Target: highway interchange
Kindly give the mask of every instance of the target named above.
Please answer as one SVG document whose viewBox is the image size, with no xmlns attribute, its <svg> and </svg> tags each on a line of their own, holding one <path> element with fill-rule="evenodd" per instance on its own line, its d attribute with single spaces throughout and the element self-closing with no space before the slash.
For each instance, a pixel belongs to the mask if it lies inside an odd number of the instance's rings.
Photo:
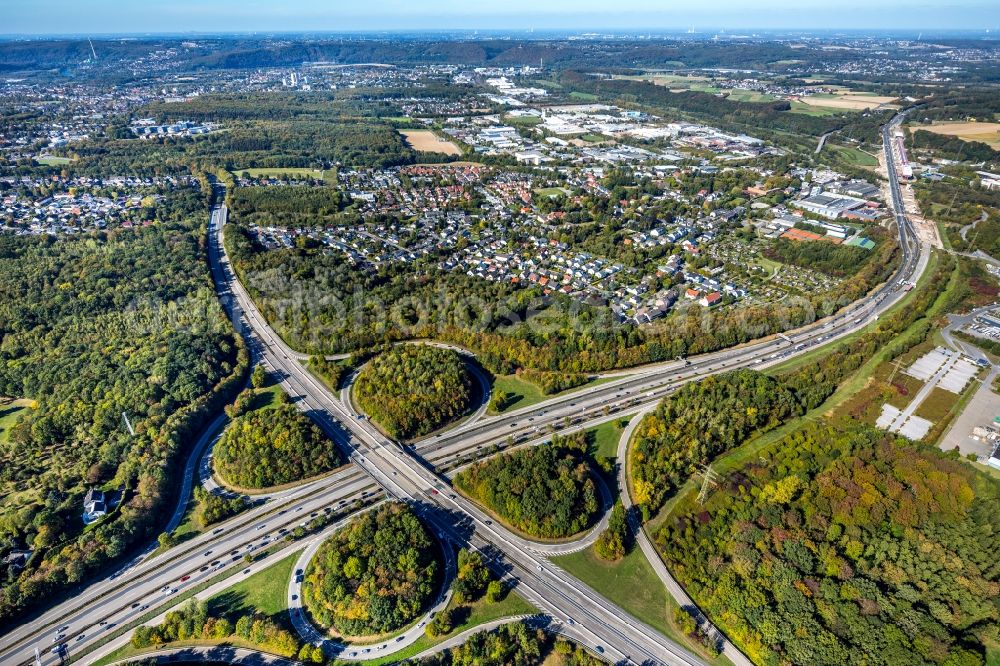
<svg viewBox="0 0 1000 666">
<path fill-rule="evenodd" d="M 230 582 L 241 580 L 245 556 L 278 544 L 286 532 L 322 515 L 343 516 L 386 495 L 411 504 L 438 533 L 458 544 L 480 549 L 525 598 L 551 617 L 555 628 L 612 661 L 659 664 L 698 664 L 702 661 L 547 561 L 548 546 L 530 542 L 493 523 L 477 506 L 451 491 L 443 471 L 508 441 L 526 445 L 544 440 L 552 428 L 584 428 L 648 408 L 685 382 L 737 367 L 765 367 L 863 329 L 903 296 L 902 284 L 917 280 L 926 266 L 930 250 L 920 247 L 903 209 L 891 151 L 891 131 L 903 118 L 898 116 L 882 130 L 902 257 L 898 271 L 882 287 L 831 317 L 776 338 L 697 357 L 641 368 L 619 379 L 500 416 L 476 418 L 405 448 L 385 437 L 307 372 L 296 354 L 273 332 L 237 279 L 220 244 L 226 213 L 224 205 L 212 210 L 208 251 L 221 300 L 258 361 L 276 376 L 295 403 L 350 452 L 353 465 L 291 489 L 268 496 L 266 501 L 205 533 L 155 556 L 145 552 L 108 578 L 91 584 L 77 595 L 5 634 L 0 641 L 0 666 L 32 663 L 36 646 L 42 651 L 41 664 L 57 664 L 61 658 L 51 653 L 52 638 L 61 635 L 70 655 L 87 650 L 122 626 L 140 618 L 183 589 L 209 580 L 222 571 L 236 571 Z M 86 655 L 89 661 L 127 641 L 127 633 Z M 253 567 L 275 560 L 270 554 Z"/>
</svg>

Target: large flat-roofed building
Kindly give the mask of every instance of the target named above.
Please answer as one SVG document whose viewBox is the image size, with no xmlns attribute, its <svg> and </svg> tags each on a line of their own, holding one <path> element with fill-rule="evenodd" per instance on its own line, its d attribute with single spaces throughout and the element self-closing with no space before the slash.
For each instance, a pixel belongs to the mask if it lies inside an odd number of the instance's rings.
<svg viewBox="0 0 1000 666">
<path fill-rule="evenodd" d="M 842 184 L 836 189 L 841 193 L 850 196 L 865 199 L 871 199 L 879 196 L 880 192 L 879 188 L 863 180 L 852 180 Z"/>
<path fill-rule="evenodd" d="M 792 202 L 791 205 L 814 214 L 831 219 L 839 218 L 846 212 L 862 207 L 866 201 L 852 197 L 825 193 L 813 195 L 805 199 Z"/>
<path fill-rule="evenodd" d="M 1000 190 L 1000 175 L 985 171 L 977 171 L 977 176 L 979 176 L 981 185 L 984 189 L 991 190 Z"/>
</svg>

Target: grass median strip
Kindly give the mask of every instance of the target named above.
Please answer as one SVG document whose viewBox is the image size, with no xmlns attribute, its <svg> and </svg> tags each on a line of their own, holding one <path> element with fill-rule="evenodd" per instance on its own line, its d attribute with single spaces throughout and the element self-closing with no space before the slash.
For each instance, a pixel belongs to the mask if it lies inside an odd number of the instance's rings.
<svg viewBox="0 0 1000 666">
<path fill-rule="evenodd" d="M 239 571 L 239 567 L 232 567 L 207 580 L 171 597 L 163 603 L 149 610 L 139 617 L 121 626 L 99 641 L 72 655 L 76 660 L 85 656 L 163 613 L 180 605 L 206 589 L 236 575 Z M 264 559 L 281 550 L 284 544 L 278 544 L 264 551 L 259 559 Z M 114 660 L 107 660 L 114 652 L 95 662 L 95 666 L 101 666 Z M 305 548 L 305 543 L 300 545 Z M 266 572 L 267 568 L 261 572 Z"/>
<path fill-rule="evenodd" d="M 537 609 L 513 592 L 509 592 L 501 601 L 489 602 L 484 598 L 470 604 L 458 605 L 452 603 L 448 609 L 457 614 L 455 627 L 446 634 L 433 638 L 423 635 L 417 641 L 403 649 L 378 659 L 365 662 L 371 666 L 392 664 L 410 658 L 474 627 L 503 618 L 537 614 Z M 297 555 L 290 555 L 277 563 L 227 590 L 210 598 L 207 603 L 213 604 L 233 592 L 246 591 L 246 596 L 241 599 L 239 608 L 230 606 L 229 610 L 239 611 L 252 609 L 265 614 L 283 613 L 287 610 L 285 606 L 284 593 L 287 580 L 283 584 L 280 600 L 272 593 L 275 588 L 275 581 L 282 580 L 283 571 L 290 574 Z M 148 648 L 137 649 L 128 644 L 117 649 L 95 662 L 93 666 L 105 666 L 122 660 L 155 654 L 156 650 Z M 223 642 L 204 641 L 188 641 L 166 644 L 158 649 L 168 649 L 186 647 L 213 647 L 227 645 L 260 650 L 251 644 L 230 637 Z M 335 664 L 348 663 L 341 660 L 333 660 Z M 172 607 L 187 599 L 178 599 Z M 158 610 L 151 617 L 164 611 Z"/>
<path fill-rule="evenodd" d="M 621 378 L 622 377 L 596 377 L 579 386 L 550 394 L 544 394 L 539 386 L 516 375 L 497 375 L 494 380 L 492 388 L 494 393 L 503 391 L 510 395 L 503 410 L 498 412 L 491 405 L 488 411 L 489 414 L 505 413 L 537 404 L 544 401 L 563 396 Z"/>
<path fill-rule="evenodd" d="M 615 562 L 609 562 L 598 558 L 590 548 L 571 554 L 550 558 L 553 562 L 643 622 L 664 634 L 673 641 L 695 652 L 712 664 L 729 664 L 725 657 L 710 658 L 701 647 L 678 631 L 674 626 L 671 617 L 677 606 L 639 547 L 633 543 L 631 550 L 621 559 Z"/>
</svg>

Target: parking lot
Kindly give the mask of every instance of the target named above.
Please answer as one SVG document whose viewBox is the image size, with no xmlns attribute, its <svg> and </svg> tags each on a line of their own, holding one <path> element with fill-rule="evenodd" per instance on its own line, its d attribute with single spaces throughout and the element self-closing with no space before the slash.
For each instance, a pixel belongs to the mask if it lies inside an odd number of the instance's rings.
<svg viewBox="0 0 1000 666">
<path fill-rule="evenodd" d="M 943 450 L 951 450 L 957 447 L 964 456 L 972 452 L 982 459 L 990 455 L 993 445 L 985 437 L 974 435 L 974 429 L 993 426 L 993 419 L 1000 415 L 1000 396 L 993 392 L 991 387 L 1000 369 L 995 367 L 984 379 L 981 386 L 951 427 L 941 439 L 940 446 Z"/>
</svg>

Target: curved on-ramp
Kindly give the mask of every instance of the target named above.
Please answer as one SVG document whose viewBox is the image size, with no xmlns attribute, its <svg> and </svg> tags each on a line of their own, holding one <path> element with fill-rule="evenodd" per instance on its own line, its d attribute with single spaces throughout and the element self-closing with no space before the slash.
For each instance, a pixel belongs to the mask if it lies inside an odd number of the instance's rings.
<svg viewBox="0 0 1000 666">
<path fill-rule="evenodd" d="M 694 602 L 671 574 L 648 537 L 632 503 L 630 495 L 627 470 L 628 450 L 633 435 L 640 422 L 656 408 L 650 407 L 636 414 L 622 433 L 617 451 L 619 483 L 621 490 L 621 497 L 631 531 L 638 546 L 674 601 L 683 609 L 692 615 L 698 625 L 713 642 L 721 648 L 721 652 L 736 666 L 753 666 L 753 662 L 742 653 L 709 619 Z"/>
</svg>

